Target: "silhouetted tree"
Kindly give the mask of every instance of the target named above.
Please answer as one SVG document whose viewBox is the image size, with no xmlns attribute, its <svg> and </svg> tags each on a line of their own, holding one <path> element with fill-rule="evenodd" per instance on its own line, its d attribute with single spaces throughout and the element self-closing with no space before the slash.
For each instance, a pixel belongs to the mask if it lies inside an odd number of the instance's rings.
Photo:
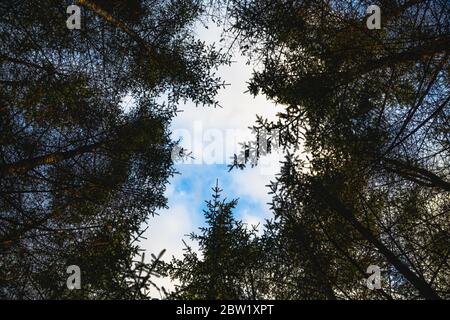
<svg viewBox="0 0 450 320">
<path fill-rule="evenodd" d="M 228 5 L 228 18 L 232 25 L 231 29 L 240 48 L 259 68 L 254 73 L 248 89 L 254 94 L 263 93 L 281 106 L 276 123 L 259 118 L 256 129 L 280 130 L 280 143 L 289 154 L 280 176 L 271 186 L 274 196 L 273 207 L 277 221 L 270 226 L 274 256 L 282 253 L 281 258 L 273 257 L 280 271 L 273 283 L 279 287 L 273 292 L 284 297 L 291 295 L 300 298 L 411 298 L 439 299 L 449 296 L 449 205 L 450 201 L 449 128 L 449 64 L 450 32 L 448 3 L 441 1 L 270 1 L 237 0 Z M 366 268 L 374 263 L 383 269 L 383 290 L 369 291 L 365 286 Z M 373 4 L 380 5 L 382 14 L 382 29 L 370 31 L 366 26 L 366 8 Z"/>
<path fill-rule="evenodd" d="M 82 11 L 81 30 L 69 30 L 66 26 L 66 8 L 74 1 L 2 1 L 0 7 L 0 298 L 128 298 L 136 296 L 140 283 L 129 284 L 134 277 L 134 259 L 139 252 L 138 242 L 142 225 L 157 209 L 167 206 L 163 195 L 168 177 L 173 174 L 171 152 L 174 143 L 170 141 L 168 125 L 180 100 L 190 99 L 199 104 L 215 104 L 214 95 L 223 84 L 214 76 L 212 68 L 226 61 L 225 56 L 192 37 L 191 27 L 204 9 L 203 1 L 152 1 L 148 0 L 118 1 L 76 0 Z M 66 267 L 73 264 L 80 266 L 82 274 L 82 290 L 69 291 L 66 287 Z M 167 97 L 167 102 L 161 103 L 163 94 Z"/>
<path fill-rule="evenodd" d="M 187 299 L 259 299 L 264 297 L 265 289 L 261 271 L 262 248 L 256 233 L 256 228 L 250 229 L 240 221 L 234 218 L 232 211 L 237 206 L 237 200 L 228 201 L 220 198 L 221 189 L 217 185 L 213 190 L 212 200 L 207 201 L 204 212 L 206 226 L 200 228 L 200 234 L 192 233 L 189 239 L 193 241 L 199 246 L 198 252 L 183 241 L 186 247 L 184 255 L 182 259 L 173 258 L 171 262 L 164 265 L 161 269 L 162 274 L 168 276 L 177 283 L 175 291 L 169 294 L 170 298 Z"/>
</svg>

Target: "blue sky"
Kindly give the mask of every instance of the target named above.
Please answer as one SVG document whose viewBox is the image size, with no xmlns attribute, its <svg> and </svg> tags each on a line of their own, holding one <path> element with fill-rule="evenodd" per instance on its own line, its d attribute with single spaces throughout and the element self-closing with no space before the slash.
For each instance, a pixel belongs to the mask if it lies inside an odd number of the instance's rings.
<svg viewBox="0 0 450 320">
<path fill-rule="evenodd" d="M 205 222 L 202 211 L 205 207 L 205 200 L 211 199 L 212 188 L 218 179 L 222 191 L 222 196 L 230 199 L 239 198 L 238 206 L 234 212 L 236 217 L 251 225 L 263 223 L 265 219 L 272 218 L 267 203 L 271 200 L 266 186 L 275 176 L 279 169 L 280 154 L 274 154 L 263 159 L 259 167 L 228 171 L 227 165 L 231 156 L 239 149 L 239 142 L 253 140 L 251 132 L 248 127 L 254 124 L 257 114 L 274 120 L 279 107 L 261 96 L 254 97 L 245 92 L 253 70 L 246 62 L 246 58 L 234 53 L 232 65 L 220 67 L 217 74 L 230 85 L 219 92 L 217 98 L 222 108 L 197 107 L 190 102 L 180 106 L 181 111 L 171 124 L 172 135 L 175 140 L 181 138 L 181 145 L 193 153 L 195 164 L 177 164 L 176 169 L 180 173 L 171 179 L 165 194 L 168 199 L 169 209 L 159 211 L 159 216 L 149 219 L 148 230 L 145 235 L 148 239 L 140 244 L 149 253 L 159 253 L 163 248 L 167 250 L 164 261 L 172 256 L 181 257 L 183 246 L 182 239 L 186 239 L 185 235 L 197 230 Z M 200 25 L 195 28 L 198 38 L 208 43 L 219 43 L 221 28 L 209 24 L 208 29 Z M 213 164 L 208 164 L 207 150 L 211 151 L 211 145 L 220 147 L 213 154 L 222 153 L 217 157 L 225 160 Z M 169 288 L 173 286 L 166 279 L 159 283 Z"/>
</svg>

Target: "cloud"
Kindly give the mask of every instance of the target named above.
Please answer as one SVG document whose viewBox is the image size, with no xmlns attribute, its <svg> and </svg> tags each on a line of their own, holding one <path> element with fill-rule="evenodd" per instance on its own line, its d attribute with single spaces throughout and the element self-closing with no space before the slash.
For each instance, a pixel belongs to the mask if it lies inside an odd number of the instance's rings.
<svg viewBox="0 0 450 320">
<path fill-rule="evenodd" d="M 182 245 L 180 235 L 184 235 L 192 232 L 195 227 L 190 213 L 189 213 L 185 204 L 177 203 L 168 210 L 153 218 L 149 224 L 149 228 L 146 235 L 149 240 L 144 243 L 145 247 L 151 252 L 157 253 L 166 248 L 168 254 L 178 256 L 180 256 L 182 252 Z"/>
<path fill-rule="evenodd" d="M 273 195 L 267 194 L 270 190 L 267 186 L 270 182 L 275 180 L 276 175 L 279 171 L 280 167 L 281 156 L 275 153 L 262 158 L 261 159 L 257 167 L 252 168 L 248 167 L 243 170 L 236 170 L 232 172 L 231 188 L 240 191 L 238 193 L 244 197 L 248 197 L 262 205 L 271 201 Z"/>
<path fill-rule="evenodd" d="M 142 246 L 149 253 L 158 253 L 163 249 L 167 250 L 164 260 L 168 261 L 172 256 L 183 258 L 183 246 L 182 239 L 186 239 L 185 235 L 198 230 L 204 223 L 202 211 L 205 205 L 204 201 L 211 199 L 211 189 L 219 179 L 219 186 L 224 190 L 222 195 L 228 199 L 239 198 L 238 206 L 234 213 L 236 217 L 249 225 L 263 224 L 264 220 L 272 216 L 267 204 L 271 199 L 266 186 L 275 176 L 279 168 L 279 157 L 275 154 L 262 158 L 259 167 L 233 171 L 228 173 L 227 164 L 231 162 L 231 156 L 236 152 L 240 142 L 255 140 L 248 127 L 254 124 L 257 114 L 272 120 L 276 117 L 277 107 L 262 96 L 254 97 L 245 92 L 253 71 L 242 56 L 236 54 L 232 59 L 236 61 L 230 66 L 219 67 L 218 74 L 229 86 L 219 92 L 217 99 L 223 108 L 197 107 L 190 102 L 179 107 L 183 110 L 172 122 L 171 127 L 174 140 L 183 135 L 183 143 L 188 143 L 188 149 L 192 148 L 197 158 L 206 159 L 199 151 L 204 151 L 216 139 L 222 146 L 225 160 L 218 164 L 207 165 L 203 160 L 195 164 L 176 165 L 176 169 L 181 173 L 171 179 L 165 194 L 168 199 L 169 210 L 161 210 L 160 216 L 148 219 L 149 228 L 145 235 L 149 239 L 142 242 Z M 212 25 L 208 30 L 198 27 L 197 32 L 200 39 L 210 42 L 219 40 L 221 31 Z M 157 279 L 157 283 L 171 289 L 175 286 L 167 279 Z M 128 96 L 123 103 L 130 103 Z"/>
<path fill-rule="evenodd" d="M 147 230 L 144 235 L 148 239 L 142 241 L 141 246 L 146 249 L 146 261 L 149 262 L 149 258 L 152 253 L 157 255 L 165 248 L 166 252 L 161 259 L 169 263 L 173 256 L 179 259 L 183 258 L 183 250 L 184 246 L 182 239 L 197 228 L 194 216 L 195 212 L 189 212 L 189 207 L 188 203 L 176 202 L 171 206 L 170 210 L 163 211 L 160 215 L 150 219 Z M 169 278 L 160 278 L 154 277 L 151 279 L 159 288 L 163 287 L 169 291 L 173 290 L 176 284 Z M 152 297 L 158 297 L 159 294 L 155 288 L 151 288 L 150 293 Z M 196 244 L 186 240 L 192 246 L 194 250 L 198 250 Z"/>
</svg>

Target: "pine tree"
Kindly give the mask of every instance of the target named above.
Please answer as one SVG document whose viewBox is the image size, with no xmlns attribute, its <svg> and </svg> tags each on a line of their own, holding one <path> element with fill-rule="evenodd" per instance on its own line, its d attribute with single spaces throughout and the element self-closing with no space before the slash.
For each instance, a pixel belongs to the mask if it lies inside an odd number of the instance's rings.
<svg viewBox="0 0 450 320">
<path fill-rule="evenodd" d="M 270 122 L 259 118 L 256 129 L 280 130 L 280 144 L 290 153 L 279 178 L 272 185 L 274 211 L 278 220 L 272 242 L 280 245 L 275 252 L 286 251 L 285 259 L 279 262 L 278 285 L 298 297 L 361 299 L 365 298 L 418 298 L 437 299 L 448 296 L 448 255 L 450 156 L 448 147 L 449 89 L 448 50 L 450 46 L 450 32 L 448 4 L 435 1 L 273 1 L 235 0 L 229 5 L 228 18 L 241 51 L 260 64 L 249 85 L 249 90 L 254 94 L 262 93 L 277 103 L 280 109 L 278 121 Z M 370 291 L 365 286 L 366 270 L 369 265 L 377 265 L 383 269 L 384 287 L 380 290 Z M 369 30 L 366 25 L 366 8 L 375 4 L 381 8 L 382 26 L 381 30 Z"/>
<path fill-rule="evenodd" d="M 29 299 L 56 298 L 127 298 L 136 296 L 136 289 L 130 289 L 129 278 L 133 279 L 134 259 L 139 252 L 138 242 L 142 224 L 159 209 L 166 206 L 164 191 L 167 180 L 173 173 L 171 154 L 174 143 L 170 140 L 168 126 L 180 100 L 190 99 L 199 104 L 215 104 L 214 95 L 222 84 L 213 74 L 213 68 L 226 61 L 224 55 L 194 38 L 190 28 L 204 10 L 202 1 L 158 1 L 134 0 L 130 2 L 86 0 L 76 2 L 82 10 L 80 31 L 66 28 L 66 9 L 73 1 L 40 0 L 36 1 L 3 1 L 0 5 L 0 197 L 0 297 Z M 79 265 L 82 275 L 82 289 L 70 291 L 66 288 L 66 268 L 70 265 Z M 163 95 L 169 97 L 165 103 L 160 102 Z M 133 101 L 125 107 L 124 101 Z"/>
<path fill-rule="evenodd" d="M 255 229 L 249 230 L 245 224 L 234 218 L 232 212 L 237 204 L 237 199 L 229 201 L 220 197 L 221 190 L 217 185 L 213 189 L 212 200 L 206 201 L 206 209 L 204 213 L 206 226 L 200 228 L 200 234 L 191 233 L 190 239 L 198 245 L 198 252 L 184 242 L 186 246 L 183 259 L 174 259 L 163 267 L 163 272 L 178 284 L 174 292 L 169 295 L 173 298 L 190 299 L 219 299 L 223 300 L 236 299 L 260 299 L 264 293 L 263 289 L 259 263 L 262 256 L 261 248 Z"/>
</svg>

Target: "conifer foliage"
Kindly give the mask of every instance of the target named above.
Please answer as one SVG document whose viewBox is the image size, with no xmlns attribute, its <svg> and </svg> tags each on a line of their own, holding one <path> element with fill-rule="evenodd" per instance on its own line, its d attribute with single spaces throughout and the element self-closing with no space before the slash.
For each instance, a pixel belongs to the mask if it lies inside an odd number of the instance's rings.
<svg viewBox="0 0 450 320">
<path fill-rule="evenodd" d="M 0 6 L 0 274 L 0 298 L 133 298 L 139 290 L 130 288 L 130 279 L 134 279 L 133 259 L 138 252 L 137 242 L 142 223 L 158 209 L 167 206 L 163 194 L 167 179 L 173 172 L 170 154 L 174 143 L 169 140 L 168 125 L 180 99 L 190 99 L 199 104 L 215 104 L 214 94 L 222 85 L 212 72 L 213 67 L 225 61 L 224 56 L 193 37 L 190 29 L 204 9 L 202 1 L 151 1 L 143 0 L 121 1 L 80 0 L 75 2 L 81 9 L 81 30 L 66 28 L 67 8 L 73 1 L 1 1 Z M 80 290 L 69 291 L 66 286 L 66 267 L 76 265 L 81 268 L 82 285 Z M 164 104 L 157 98 L 164 94 L 169 98 Z"/>
<path fill-rule="evenodd" d="M 256 228 L 245 224 L 233 216 L 233 211 L 239 202 L 235 199 L 228 202 L 226 198 L 221 199 L 221 190 L 217 185 L 213 188 L 212 200 L 206 201 L 206 209 L 204 210 L 205 226 L 200 228 L 200 233 L 192 233 L 189 238 L 195 245 L 189 245 L 185 242 L 184 254 L 182 259 L 173 258 L 171 262 L 164 265 L 161 273 L 180 283 L 170 295 L 171 298 L 220 300 L 241 299 L 259 299 L 264 291 L 258 286 L 262 283 L 258 277 L 258 271 L 262 248 L 256 233 Z"/>
</svg>

